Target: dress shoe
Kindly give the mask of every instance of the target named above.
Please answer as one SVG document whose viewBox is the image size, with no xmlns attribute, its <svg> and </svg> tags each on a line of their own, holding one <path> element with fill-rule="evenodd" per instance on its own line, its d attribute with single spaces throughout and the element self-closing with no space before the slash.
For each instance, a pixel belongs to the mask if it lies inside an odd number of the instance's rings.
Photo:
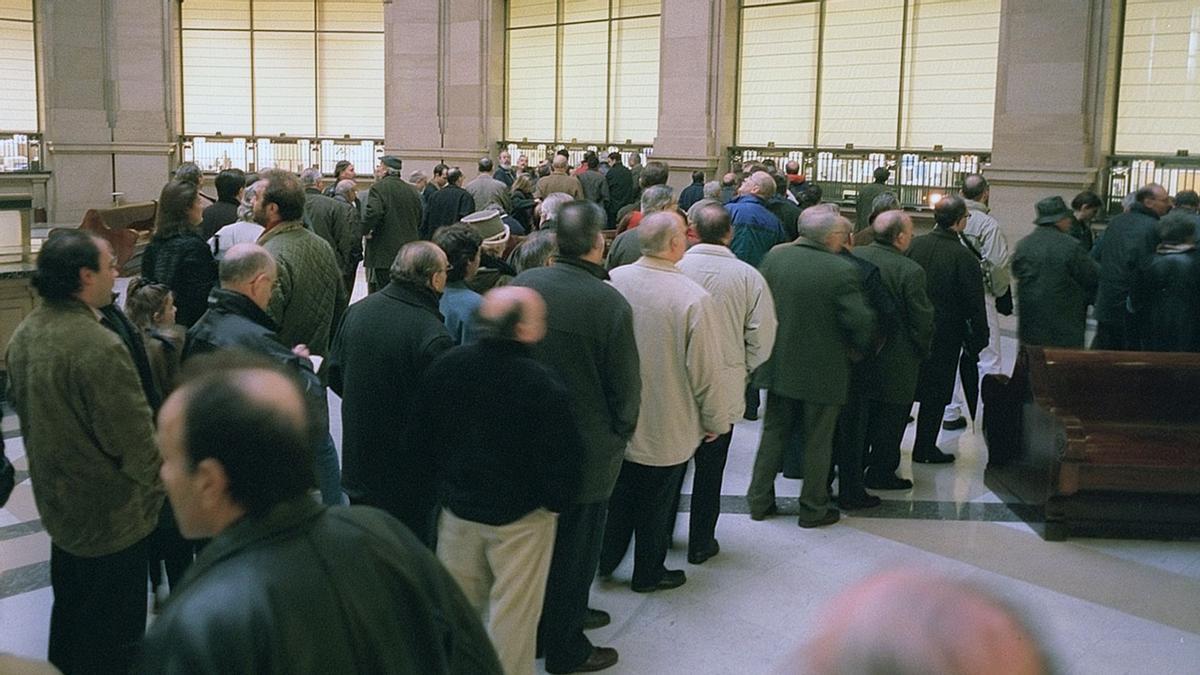
<svg viewBox="0 0 1200 675">
<path fill-rule="evenodd" d="M 703 564 L 706 561 L 719 553 L 720 548 L 717 540 L 712 539 L 708 545 L 697 551 L 688 551 L 687 559 L 690 564 L 697 565 Z"/>
<path fill-rule="evenodd" d="M 952 420 L 944 420 L 942 424 L 942 429 L 949 431 L 955 431 L 965 429 L 967 426 L 967 420 L 961 416 Z"/>
<path fill-rule="evenodd" d="M 900 478 L 893 474 L 889 474 L 882 476 L 875 476 L 869 473 L 864 479 L 864 483 L 867 488 L 879 490 L 908 490 L 912 488 L 913 484 L 911 480 Z"/>
<path fill-rule="evenodd" d="M 814 528 L 834 524 L 840 520 L 840 512 L 835 509 L 828 509 L 823 516 L 812 520 L 807 520 L 802 518 L 798 520 L 798 525 L 803 528 Z"/>
<path fill-rule="evenodd" d="M 865 493 L 853 496 L 839 497 L 836 502 L 841 510 L 854 510 L 872 508 L 880 505 L 882 501 L 879 497 Z"/>
<path fill-rule="evenodd" d="M 591 630 L 600 628 L 611 624 L 611 617 L 609 613 L 601 610 L 587 608 L 583 624 L 584 630 Z"/>
<path fill-rule="evenodd" d="M 778 513 L 778 506 L 774 503 L 773 503 L 760 513 L 751 512 L 750 514 L 751 520 L 757 521 L 761 521 Z"/>
<path fill-rule="evenodd" d="M 660 590 L 667 590 L 679 587 L 686 583 L 686 576 L 683 570 L 665 570 L 663 574 L 657 583 L 647 586 L 642 586 L 632 585 L 632 591 L 639 593 L 648 593 Z"/>
<path fill-rule="evenodd" d="M 546 671 L 554 675 L 564 675 L 569 673 L 592 672 L 603 670 L 615 665 L 618 661 L 618 653 L 615 649 L 607 647 L 593 647 L 592 652 L 586 660 L 573 668 L 565 669 L 553 669 L 546 666 Z"/>
<path fill-rule="evenodd" d="M 943 464 L 955 462 L 956 457 L 952 454 L 948 454 L 935 447 L 923 450 L 914 450 L 912 460 L 917 463 L 928 464 Z"/>
</svg>

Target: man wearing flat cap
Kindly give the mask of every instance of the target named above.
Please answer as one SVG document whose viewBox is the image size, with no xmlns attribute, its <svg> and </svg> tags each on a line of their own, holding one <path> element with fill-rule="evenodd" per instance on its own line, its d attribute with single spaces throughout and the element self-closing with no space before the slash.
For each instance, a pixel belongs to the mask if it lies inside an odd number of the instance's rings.
<svg viewBox="0 0 1200 675">
<path fill-rule="evenodd" d="M 420 195 L 415 188 L 402 179 L 402 163 L 399 157 L 388 155 L 381 158 L 377 174 L 381 176 L 369 189 L 363 224 L 363 233 L 365 238 L 364 263 L 367 272 L 369 292 L 375 292 L 390 282 L 390 268 L 399 250 L 404 244 L 418 239 L 418 231 L 422 221 L 422 208 Z"/>
<path fill-rule="evenodd" d="M 1059 196 L 1042 199 L 1036 205 L 1036 230 L 1018 242 L 1012 264 L 1012 272 L 1017 281 L 1018 332 L 1020 343 L 1027 345 L 1039 345 L 1083 349 L 1087 306 L 1093 302 L 1098 284 L 1098 266 L 1069 234 L 1073 213 Z"/>
<path fill-rule="evenodd" d="M 494 287 L 506 285 L 518 272 L 503 259 L 511 237 L 510 227 L 504 223 L 500 212 L 491 208 L 463 216 L 460 222 L 473 228 L 482 238 L 479 268 L 469 282 L 470 287 L 478 293 L 482 294 Z"/>
</svg>

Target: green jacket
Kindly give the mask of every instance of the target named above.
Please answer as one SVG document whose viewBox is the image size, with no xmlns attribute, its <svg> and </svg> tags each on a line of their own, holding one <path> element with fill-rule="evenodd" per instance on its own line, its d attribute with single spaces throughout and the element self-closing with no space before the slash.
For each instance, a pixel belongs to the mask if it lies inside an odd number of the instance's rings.
<svg viewBox="0 0 1200 675">
<path fill-rule="evenodd" d="M 856 200 L 856 218 L 855 231 L 857 232 L 867 228 L 869 224 L 869 217 L 872 211 L 872 207 L 874 199 L 884 192 L 893 191 L 889 185 L 872 182 L 859 188 Z"/>
<path fill-rule="evenodd" d="M 769 287 L 775 303 L 778 325 L 774 349 L 769 360 L 758 369 L 754 379 L 756 386 L 785 397 L 826 405 L 841 405 L 845 403 L 849 380 L 849 349 L 868 352 L 874 334 L 875 318 L 863 295 L 859 272 L 853 263 L 839 257 L 820 244 L 801 237 L 796 242 L 776 246 L 767 253 L 759 268 Z"/>
<path fill-rule="evenodd" d="M 163 500 L 151 411 L 128 349 L 117 334 L 103 326 L 91 308 L 77 300 L 44 301 L 19 324 L 7 348 L 8 397 L 19 416 L 38 512 L 54 544 L 76 556 L 99 557 L 123 550 L 144 538 L 156 527 Z"/>
<path fill-rule="evenodd" d="M 346 202 L 323 195 L 314 189 L 309 188 L 305 194 L 304 223 L 314 232 L 328 242 L 333 249 L 339 266 L 345 272 L 353 271 L 361 254 L 361 237 L 358 212 L 354 206 Z"/>
<path fill-rule="evenodd" d="M 856 248 L 854 254 L 878 266 L 883 285 L 892 298 L 897 310 L 898 326 L 877 354 L 866 363 L 867 390 L 871 400 L 910 405 L 914 398 L 921 363 L 928 355 L 933 329 L 933 307 L 926 290 L 926 277 L 924 269 L 892 245 L 876 242 L 868 246 Z"/>
<path fill-rule="evenodd" d="M 278 267 L 278 280 L 268 307 L 268 313 L 279 327 L 278 337 L 289 347 L 305 343 L 313 354 L 324 355 L 330 346 L 332 332 L 347 304 L 347 295 L 333 249 L 324 239 L 306 228 L 300 220 L 281 224 L 262 234 L 258 241 L 274 258 Z"/>
<path fill-rule="evenodd" d="M 379 269 L 390 268 L 400 248 L 405 244 L 418 239 L 418 229 L 422 222 L 422 208 L 420 196 L 414 188 L 398 176 L 390 175 L 378 180 L 369 190 L 362 226 L 363 235 L 367 237 L 364 250 L 364 267 Z"/>
<path fill-rule="evenodd" d="M 1050 226 L 1040 226 L 1018 243 L 1012 264 L 1012 272 L 1017 281 L 1016 292 L 1019 340 L 1023 344 L 1078 348 L 1084 347 L 1087 306 L 1093 302 L 1098 284 L 1098 267 L 1075 238 Z"/>
</svg>

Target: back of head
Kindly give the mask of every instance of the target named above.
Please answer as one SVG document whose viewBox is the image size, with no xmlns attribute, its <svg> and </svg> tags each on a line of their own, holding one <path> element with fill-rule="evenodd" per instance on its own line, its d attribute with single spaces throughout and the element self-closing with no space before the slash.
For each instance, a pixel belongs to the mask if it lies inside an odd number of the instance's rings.
<svg viewBox="0 0 1200 675">
<path fill-rule="evenodd" d="M 126 290 L 124 309 L 131 322 L 136 326 L 144 330 L 154 325 L 156 316 L 162 309 L 172 292 L 166 285 L 157 283 L 150 283 L 142 277 L 137 277 L 130 282 Z"/>
<path fill-rule="evenodd" d="M 1143 204 L 1148 200 L 1155 198 L 1155 197 L 1166 193 L 1165 188 L 1158 184 L 1154 183 L 1150 183 L 1142 187 L 1135 192 L 1134 197 L 1135 202 L 1139 204 Z"/>
<path fill-rule="evenodd" d="M 645 216 L 638 226 L 640 250 L 645 255 L 653 255 L 663 253 L 670 248 L 672 238 L 679 232 L 681 217 L 674 211 L 659 211 Z"/>
<path fill-rule="evenodd" d="M 874 236 L 874 241 L 890 245 L 894 244 L 907 227 L 911 225 L 911 220 L 907 214 L 900 210 L 885 210 L 875 217 L 871 225 Z"/>
<path fill-rule="evenodd" d="M 280 218 L 286 222 L 302 220 L 305 203 L 304 189 L 299 179 L 292 173 L 277 169 L 272 169 L 261 174 L 259 189 L 262 191 L 262 205 L 274 204 L 278 207 Z"/>
<path fill-rule="evenodd" d="M 478 162 L 478 171 L 481 173 L 491 173 L 493 170 L 493 163 L 491 159 L 487 157 L 482 157 Z"/>
<path fill-rule="evenodd" d="M 412 283 L 421 286 L 427 286 L 434 274 L 443 269 L 445 257 L 441 249 L 435 244 L 429 241 L 415 241 L 404 245 L 397 254 L 389 271 L 391 280 L 395 281 Z"/>
<path fill-rule="evenodd" d="M 969 174 L 964 179 L 961 191 L 962 196 L 966 199 L 977 201 L 987 193 L 989 189 L 989 185 L 986 179 L 981 174 Z"/>
<path fill-rule="evenodd" d="M 560 256 L 565 257 L 577 258 L 588 254 L 596 244 L 597 236 L 607 223 L 606 217 L 600 206 L 589 200 L 574 200 L 558 208 L 556 232 L 557 249 Z"/>
<path fill-rule="evenodd" d="M 318 186 L 323 180 L 323 174 L 319 168 L 315 167 L 309 167 L 300 172 L 300 178 L 301 184 L 306 188 L 313 188 Z"/>
<path fill-rule="evenodd" d="M 219 200 L 227 202 L 236 202 L 238 194 L 245 186 L 245 172 L 240 169 L 227 169 L 220 172 L 215 179 L 215 184 L 217 191 Z"/>
<path fill-rule="evenodd" d="M 190 220 L 190 212 L 199 192 L 198 184 L 187 181 L 173 180 L 165 185 L 160 194 L 155 222 L 155 238 L 164 238 L 195 229 Z"/>
<path fill-rule="evenodd" d="M 1157 230 L 1162 244 L 1180 244 L 1195 241 L 1197 227 L 1200 226 L 1200 215 L 1184 210 L 1176 209 L 1161 218 L 1157 224 Z"/>
<path fill-rule="evenodd" d="M 807 181 L 798 198 L 798 204 L 801 209 L 805 209 L 816 205 L 820 203 L 823 196 L 823 192 L 820 186 L 812 181 Z"/>
<path fill-rule="evenodd" d="M 544 177 L 550 175 L 552 171 L 552 167 L 550 163 L 540 163 L 536 170 L 538 178 Z M 565 169 L 565 162 L 564 164 L 564 171 Z"/>
<path fill-rule="evenodd" d="M 529 269 L 547 266 L 558 253 L 556 241 L 561 230 L 538 230 L 527 236 L 511 253 L 509 261 L 518 274 Z"/>
<path fill-rule="evenodd" d="M 252 243 L 239 243 L 230 248 L 222 258 L 219 264 L 219 280 L 222 288 L 237 288 L 249 282 L 259 275 L 274 269 L 276 264 L 270 253 L 260 245 Z"/>
<path fill-rule="evenodd" d="M 826 240 L 838 225 L 842 218 L 837 212 L 823 207 L 822 204 L 805 209 L 801 214 L 798 221 L 798 234 L 813 242 L 824 244 Z"/>
<path fill-rule="evenodd" d="M 670 186 L 664 185 L 654 185 L 644 189 L 640 200 L 640 209 L 643 214 L 647 214 L 668 209 L 674 203 L 673 190 Z"/>
<path fill-rule="evenodd" d="M 599 159 L 595 153 L 589 153 L 585 160 L 587 166 L 589 170 L 597 170 L 599 167 Z"/>
<path fill-rule="evenodd" d="M 568 159 L 566 155 L 556 154 L 552 160 L 551 165 L 552 169 L 556 171 L 565 171 L 568 164 Z"/>
<path fill-rule="evenodd" d="M 704 198 L 713 199 L 718 199 L 720 195 L 722 186 L 720 181 L 713 180 L 704 184 L 703 189 L 703 194 Z"/>
<path fill-rule="evenodd" d="M 198 188 L 200 185 L 203 177 L 203 173 L 200 167 L 196 164 L 192 162 L 184 162 L 178 167 L 173 175 L 173 180 L 188 182 L 193 184 Z"/>
<path fill-rule="evenodd" d="M 263 515 L 276 505 L 305 495 L 315 484 L 312 449 L 306 409 L 300 388 L 291 377 L 263 358 L 245 354 L 222 352 L 212 355 L 199 355 L 190 363 L 181 386 L 172 396 L 181 407 L 183 447 L 189 469 L 210 458 L 220 464 L 226 476 L 229 498 L 253 517 Z"/>
<path fill-rule="evenodd" d="M 478 253 L 482 243 L 482 237 L 473 227 L 458 223 L 439 228 L 435 233 L 432 240 L 446 255 L 449 267 L 447 282 L 460 281 L 466 278 L 468 266 L 475 258 Z"/>
<path fill-rule="evenodd" d="M 621 154 L 615 151 L 608 154 L 608 160 L 620 164 L 621 162 Z"/>
<path fill-rule="evenodd" d="M 871 213 L 867 222 L 872 223 L 882 214 L 889 211 L 899 210 L 902 208 L 896 195 L 889 191 L 885 191 L 875 197 L 871 206 Z"/>
<path fill-rule="evenodd" d="M 774 195 L 787 195 L 787 178 L 785 174 L 776 173 L 773 177 L 774 179 Z"/>
<path fill-rule="evenodd" d="M 531 288 L 516 286 L 501 286 L 488 291 L 484 296 L 474 316 L 476 333 L 483 339 L 515 340 L 529 344 L 539 342 L 545 334 L 545 303 L 539 293 Z"/>
<path fill-rule="evenodd" d="M 698 183 L 703 184 L 705 177 L 705 173 L 702 171 L 693 171 L 691 175 L 692 181 L 694 183 Z"/>
<path fill-rule="evenodd" d="M 876 168 L 873 172 L 873 176 L 874 182 L 882 184 L 887 182 L 890 177 L 890 169 L 884 165 Z"/>
<path fill-rule="evenodd" d="M 1181 190 L 1175 197 L 1174 202 L 1176 207 L 1195 211 L 1200 208 L 1200 195 L 1194 190 Z"/>
<path fill-rule="evenodd" d="M 688 211 L 688 222 L 694 228 L 701 243 L 723 245 L 725 238 L 731 233 L 731 218 L 729 213 L 719 201 L 708 199 L 704 199 L 695 203 Z"/>
<path fill-rule="evenodd" d="M 664 162 L 655 160 L 646 163 L 642 170 L 639 180 L 639 184 L 643 189 L 657 185 L 664 185 L 668 182 L 669 176 L 669 166 Z"/>
<path fill-rule="evenodd" d="M 785 173 L 788 175 L 798 175 L 800 168 L 799 162 L 796 160 L 788 160 L 785 165 Z"/>
<path fill-rule="evenodd" d="M 457 185 L 461 182 L 462 176 L 461 170 L 457 167 L 449 167 L 445 173 L 445 177 L 449 185 Z"/>
<path fill-rule="evenodd" d="M 558 215 L 562 207 L 573 200 L 572 196 L 566 193 L 556 192 L 545 197 L 539 207 L 542 215 L 543 222 L 548 221 L 557 221 Z"/>
<path fill-rule="evenodd" d="M 951 195 L 943 198 L 934 206 L 934 218 L 936 227 L 942 229 L 950 229 L 960 221 L 967 213 L 967 209 L 963 200 L 956 196 Z"/>
<path fill-rule="evenodd" d="M 1078 211 L 1088 207 L 1099 208 L 1102 206 L 1102 200 L 1094 191 L 1086 190 L 1077 194 L 1071 202 L 1071 209 Z"/>
<path fill-rule="evenodd" d="M 101 249 L 94 237 L 86 231 L 77 229 L 55 229 L 42 245 L 37 257 L 35 270 L 31 283 L 37 290 L 40 297 L 47 300 L 63 300 L 73 297 L 82 287 L 79 271 L 83 268 L 99 272 Z"/>
<path fill-rule="evenodd" d="M 339 181 L 335 186 L 334 191 L 335 195 L 341 195 L 349 201 L 353 201 L 356 197 L 357 189 L 357 184 L 355 180 L 351 179 L 345 179 Z M 423 174 L 420 178 L 424 179 Z"/>
</svg>

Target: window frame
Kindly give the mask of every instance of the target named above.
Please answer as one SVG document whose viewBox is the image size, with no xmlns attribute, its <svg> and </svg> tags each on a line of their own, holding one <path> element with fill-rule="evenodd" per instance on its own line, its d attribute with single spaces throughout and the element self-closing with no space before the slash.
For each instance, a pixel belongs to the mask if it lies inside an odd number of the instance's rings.
<svg viewBox="0 0 1200 675">
<path fill-rule="evenodd" d="M 38 18 L 39 0 L 29 0 L 30 14 L 31 19 L 2 19 L 10 22 L 29 24 L 32 30 L 32 39 L 34 83 L 34 115 L 35 129 L 15 129 L 0 128 L 0 136 L 10 139 L 14 136 L 39 137 L 42 133 L 44 121 L 42 107 L 43 93 L 41 43 L 41 23 Z"/>
</svg>

